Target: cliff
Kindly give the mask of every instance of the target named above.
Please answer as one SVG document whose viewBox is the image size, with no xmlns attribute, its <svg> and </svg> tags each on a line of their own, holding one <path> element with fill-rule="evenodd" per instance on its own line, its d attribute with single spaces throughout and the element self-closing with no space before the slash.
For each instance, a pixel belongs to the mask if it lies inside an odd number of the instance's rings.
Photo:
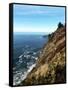
<svg viewBox="0 0 68 90">
<path fill-rule="evenodd" d="M 66 58 L 65 54 L 66 56 L 65 52 L 66 54 L 65 50 L 66 46 L 65 48 L 66 41 L 65 43 L 65 26 L 58 28 L 57 29 L 54 33 L 53 33 L 49 35 L 49 39 L 46 45 L 44 45 L 42 52 L 42 54 L 40 54 L 38 59 L 36 63 L 36 65 L 30 73 L 29 73 L 24 81 L 22 81 L 20 85 L 36 85 L 49 84 L 64 83 L 66 82 L 66 62 L 65 58 L 66 60 L 65 56 Z"/>
</svg>

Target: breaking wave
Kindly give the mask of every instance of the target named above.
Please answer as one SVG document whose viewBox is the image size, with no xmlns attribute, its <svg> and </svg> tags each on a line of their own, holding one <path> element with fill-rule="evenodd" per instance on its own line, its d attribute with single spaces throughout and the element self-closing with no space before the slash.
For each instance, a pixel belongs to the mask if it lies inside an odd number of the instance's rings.
<svg viewBox="0 0 68 90">
<path fill-rule="evenodd" d="M 16 76 L 15 74 L 13 81 L 13 85 L 18 85 L 18 84 L 22 82 L 20 81 L 23 81 L 32 70 L 36 65 L 37 64 L 33 64 L 33 65 L 29 67 L 29 69 L 25 72 L 24 73 L 21 71 L 16 72 Z"/>
</svg>

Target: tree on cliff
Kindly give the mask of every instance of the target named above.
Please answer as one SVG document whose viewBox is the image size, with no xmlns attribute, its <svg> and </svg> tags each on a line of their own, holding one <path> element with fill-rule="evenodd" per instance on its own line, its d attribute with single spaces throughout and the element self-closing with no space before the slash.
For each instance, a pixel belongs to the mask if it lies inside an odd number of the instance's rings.
<svg viewBox="0 0 68 90">
<path fill-rule="evenodd" d="M 58 24 L 58 28 L 64 27 L 63 26 L 63 25 L 60 21 Z"/>
</svg>

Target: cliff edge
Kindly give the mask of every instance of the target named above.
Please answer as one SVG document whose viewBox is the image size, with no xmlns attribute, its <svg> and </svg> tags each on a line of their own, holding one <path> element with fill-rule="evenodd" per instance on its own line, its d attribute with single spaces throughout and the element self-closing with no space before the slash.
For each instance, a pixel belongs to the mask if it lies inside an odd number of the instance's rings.
<svg viewBox="0 0 68 90">
<path fill-rule="evenodd" d="M 42 54 L 40 54 L 38 59 L 36 63 L 36 65 L 32 70 L 27 76 L 25 80 L 21 82 L 21 85 L 36 85 L 49 84 L 64 83 L 66 82 L 66 62 L 65 58 L 66 60 L 65 56 L 66 58 L 65 54 L 66 56 L 66 50 L 65 52 L 66 46 L 65 48 L 66 43 L 65 38 L 66 40 L 65 35 L 66 31 L 65 30 L 65 26 L 61 26 L 63 27 L 56 28 L 58 29 L 53 33 L 48 36 L 49 38 L 49 39 L 46 45 L 44 45 L 42 52 Z"/>
</svg>

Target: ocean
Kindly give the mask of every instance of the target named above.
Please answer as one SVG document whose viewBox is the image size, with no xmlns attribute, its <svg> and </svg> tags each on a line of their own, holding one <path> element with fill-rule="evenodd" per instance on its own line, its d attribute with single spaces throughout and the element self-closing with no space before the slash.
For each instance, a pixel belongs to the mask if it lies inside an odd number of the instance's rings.
<svg viewBox="0 0 68 90">
<path fill-rule="evenodd" d="M 43 35 L 25 35 L 27 34 L 23 35 L 25 34 L 19 34 L 21 33 L 17 34 L 14 33 L 13 38 L 13 85 L 18 85 L 21 81 L 25 79 L 28 74 L 33 68 L 34 67 L 35 67 L 37 59 L 38 59 L 39 55 L 41 52 L 41 50 L 44 45 L 45 44 L 46 44 L 48 40 L 48 36 L 47 35 L 44 39 Z"/>
</svg>

